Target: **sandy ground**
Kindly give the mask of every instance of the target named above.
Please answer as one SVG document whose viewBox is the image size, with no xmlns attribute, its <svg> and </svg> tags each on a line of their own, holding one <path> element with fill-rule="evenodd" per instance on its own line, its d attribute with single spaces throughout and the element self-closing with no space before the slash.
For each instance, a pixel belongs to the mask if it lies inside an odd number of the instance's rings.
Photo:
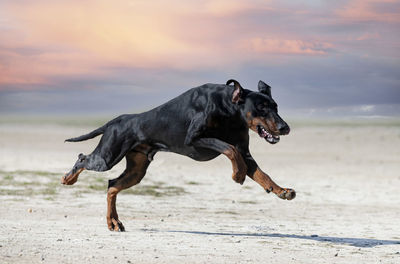
<svg viewBox="0 0 400 264">
<path fill-rule="evenodd" d="M 61 186 L 59 182 L 61 175 L 70 169 L 80 152 L 89 153 L 97 143 L 99 138 L 81 143 L 62 143 L 65 138 L 85 133 L 94 127 L 83 126 L 9 123 L 3 121 L 0 125 L 0 263 L 272 263 L 400 263 L 400 125 L 369 125 L 345 126 L 337 124 L 313 125 L 304 123 L 292 125 L 292 134 L 282 138 L 280 143 L 272 146 L 252 133 L 251 152 L 260 165 L 280 186 L 293 188 L 298 192 L 294 201 L 284 201 L 264 191 L 248 177 L 242 187 L 231 180 L 231 164 L 224 156 L 208 162 L 196 162 L 173 153 L 157 153 L 142 183 L 120 194 L 117 202 L 120 218 L 128 232 L 118 233 L 108 231 L 105 220 L 107 179 L 115 178 L 124 168 L 124 161 L 105 173 L 84 172 L 74 186 Z"/>
</svg>

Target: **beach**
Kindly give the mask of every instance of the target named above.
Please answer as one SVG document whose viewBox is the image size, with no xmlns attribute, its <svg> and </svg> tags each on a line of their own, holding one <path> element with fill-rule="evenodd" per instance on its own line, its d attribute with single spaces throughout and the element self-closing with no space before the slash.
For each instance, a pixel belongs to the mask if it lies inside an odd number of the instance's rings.
<svg viewBox="0 0 400 264">
<path fill-rule="evenodd" d="M 207 162 L 198 162 L 173 153 L 160 152 L 156 154 L 141 184 L 119 193 L 117 201 L 117 210 L 127 232 L 109 232 L 106 222 L 106 193 L 108 180 L 119 176 L 126 166 L 124 160 L 108 172 L 84 171 L 73 186 L 60 185 L 60 178 L 72 167 L 80 153 L 89 154 L 96 146 L 100 137 L 80 143 L 64 143 L 65 139 L 87 133 L 96 127 L 93 123 L 25 122 L 2 120 L 0 124 L 0 263 L 262 263 L 276 262 L 293 263 L 400 263 L 400 123 L 366 120 L 355 122 L 293 121 L 290 135 L 281 137 L 279 144 L 272 145 L 250 131 L 250 151 L 261 168 L 280 186 L 295 189 L 298 195 L 291 201 L 282 200 L 273 194 L 268 194 L 257 184 L 247 177 L 242 186 L 231 180 L 231 163 L 224 155 Z"/>
</svg>

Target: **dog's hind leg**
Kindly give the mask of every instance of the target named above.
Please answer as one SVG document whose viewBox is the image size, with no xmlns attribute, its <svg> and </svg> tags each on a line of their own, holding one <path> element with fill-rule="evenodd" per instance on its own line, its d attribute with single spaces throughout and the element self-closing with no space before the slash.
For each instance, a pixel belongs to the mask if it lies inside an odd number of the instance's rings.
<svg viewBox="0 0 400 264">
<path fill-rule="evenodd" d="M 62 184 L 71 185 L 75 183 L 78 179 L 79 174 L 85 169 L 99 171 L 104 171 L 109 169 L 107 165 L 105 163 L 104 159 L 99 156 L 95 154 L 92 154 L 87 156 L 81 153 L 80 155 L 79 153 L 78 159 L 71 170 L 62 177 L 61 182 Z"/>
<path fill-rule="evenodd" d="M 71 170 L 62 178 L 61 182 L 64 184 L 70 185 L 74 184 L 77 180 L 79 175 L 84 169 L 96 171 L 105 171 L 110 169 L 122 159 L 130 149 L 136 146 L 134 142 L 134 137 L 130 137 L 130 134 L 124 134 L 124 136 L 120 136 L 122 132 L 117 129 L 119 128 L 111 128 L 105 131 L 99 143 L 95 149 L 91 154 L 87 155 L 80 154 L 77 161 Z"/>
<path fill-rule="evenodd" d="M 126 169 L 118 178 L 110 180 L 109 181 L 107 196 L 107 223 L 109 230 L 114 231 L 126 231 L 123 225 L 119 219 L 116 208 L 116 201 L 117 195 L 120 191 L 128 188 L 139 183 L 145 175 L 147 169 L 150 163 L 148 156 L 144 153 L 135 151 L 127 152 L 126 159 Z"/>
</svg>

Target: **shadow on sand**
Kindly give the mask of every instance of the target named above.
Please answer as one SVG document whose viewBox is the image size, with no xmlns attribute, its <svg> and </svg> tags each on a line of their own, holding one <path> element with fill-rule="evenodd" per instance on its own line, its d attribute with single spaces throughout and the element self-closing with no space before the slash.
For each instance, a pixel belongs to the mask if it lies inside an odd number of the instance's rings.
<svg viewBox="0 0 400 264">
<path fill-rule="evenodd" d="M 290 238 L 299 239 L 312 240 L 320 242 L 330 242 L 328 243 L 347 245 L 357 247 L 362 247 L 366 248 L 378 246 L 383 245 L 400 245 L 400 240 L 382 240 L 376 239 L 356 238 L 336 237 L 326 236 L 310 235 L 312 236 L 290 234 L 270 233 L 242 233 L 220 232 L 213 232 L 193 231 L 165 230 L 167 231 L 152 229 L 142 229 L 142 231 L 153 232 L 159 232 L 180 233 L 200 235 L 219 236 L 244 237 L 253 237 L 264 238 L 270 237 L 277 238 Z"/>
</svg>

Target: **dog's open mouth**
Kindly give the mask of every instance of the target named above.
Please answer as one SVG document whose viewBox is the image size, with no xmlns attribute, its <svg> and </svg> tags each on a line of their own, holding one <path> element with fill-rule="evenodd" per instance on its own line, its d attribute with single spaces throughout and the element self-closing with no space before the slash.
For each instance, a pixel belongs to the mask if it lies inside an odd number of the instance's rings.
<svg viewBox="0 0 400 264">
<path fill-rule="evenodd" d="M 257 128 L 259 136 L 263 138 L 267 141 L 272 144 L 278 143 L 280 139 L 280 137 L 279 136 L 275 136 L 268 132 L 268 130 L 261 125 L 258 125 Z"/>
</svg>

